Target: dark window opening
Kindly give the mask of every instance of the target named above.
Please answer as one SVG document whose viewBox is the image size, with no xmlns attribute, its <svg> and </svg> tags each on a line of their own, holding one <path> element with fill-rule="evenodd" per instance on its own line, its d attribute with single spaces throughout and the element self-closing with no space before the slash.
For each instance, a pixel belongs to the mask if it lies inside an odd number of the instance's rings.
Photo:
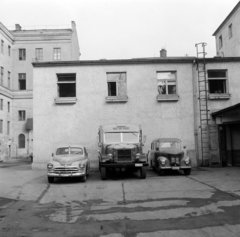
<svg viewBox="0 0 240 237">
<path fill-rule="evenodd" d="M 19 137 L 18 141 L 19 139 L 18 143 L 19 141 L 19 148 L 25 148 L 25 135 L 24 134 L 20 134 Z"/>
<path fill-rule="evenodd" d="M 226 80 L 209 80 L 209 93 L 226 93 Z"/>
<path fill-rule="evenodd" d="M 224 70 L 219 70 L 215 71 L 208 71 L 208 78 L 226 78 L 226 71 Z"/>
<path fill-rule="evenodd" d="M 117 89 L 116 82 L 108 82 L 108 96 L 116 96 L 117 94 Z"/>
<path fill-rule="evenodd" d="M 58 96 L 61 97 L 76 97 L 76 74 L 57 74 L 58 80 Z"/>
<path fill-rule="evenodd" d="M 19 80 L 19 90 L 26 90 L 26 80 Z"/>
</svg>

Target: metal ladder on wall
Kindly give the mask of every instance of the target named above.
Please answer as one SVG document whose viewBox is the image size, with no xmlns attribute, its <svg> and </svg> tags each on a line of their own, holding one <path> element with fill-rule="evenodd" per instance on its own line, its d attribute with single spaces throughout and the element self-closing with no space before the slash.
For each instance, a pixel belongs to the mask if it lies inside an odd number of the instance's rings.
<svg viewBox="0 0 240 237">
<path fill-rule="evenodd" d="M 197 52 L 197 57 L 196 64 L 197 62 L 198 82 L 198 89 L 199 111 L 200 125 L 199 127 L 200 131 L 201 151 L 202 159 L 201 166 L 211 166 L 211 153 L 210 128 L 209 124 L 210 116 L 209 118 L 208 99 L 208 82 L 206 74 L 206 63 L 205 58 L 206 54 L 205 49 L 206 43 L 197 43 L 199 44 L 195 44 L 195 45 Z"/>
</svg>

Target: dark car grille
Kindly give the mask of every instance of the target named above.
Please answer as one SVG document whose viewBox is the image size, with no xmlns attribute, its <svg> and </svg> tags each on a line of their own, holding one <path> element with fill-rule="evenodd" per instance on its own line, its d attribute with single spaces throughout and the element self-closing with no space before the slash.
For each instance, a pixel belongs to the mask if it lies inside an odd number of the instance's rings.
<svg viewBox="0 0 240 237">
<path fill-rule="evenodd" d="M 127 162 L 131 161 L 132 153 L 130 149 L 128 150 L 118 150 L 117 153 L 118 161 L 121 162 Z"/>
<path fill-rule="evenodd" d="M 177 155 L 168 155 L 168 159 L 169 159 L 171 165 L 174 166 L 172 165 L 180 166 L 181 156 Z"/>
<path fill-rule="evenodd" d="M 78 172 L 79 169 L 76 167 L 69 166 L 65 167 L 60 167 L 54 168 L 54 172 L 66 173 L 70 172 L 73 173 Z"/>
</svg>

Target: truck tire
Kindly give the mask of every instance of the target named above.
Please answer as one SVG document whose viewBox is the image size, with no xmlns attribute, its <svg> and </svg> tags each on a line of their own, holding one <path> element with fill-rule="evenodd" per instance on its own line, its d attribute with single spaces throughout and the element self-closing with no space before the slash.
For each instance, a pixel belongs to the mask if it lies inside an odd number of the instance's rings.
<svg viewBox="0 0 240 237">
<path fill-rule="evenodd" d="M 49 183 L 53 183 L 54 181 L 54 177 L 48 177 L 48 181 Z"/>
<path fill-rule="evenodd" d="M 188 176 L 189 175 L 191 174 L 191 169 L 185 169 L 184 171 L 184 175 Z"/>
<path fill-rule="evenodd" d="M 165 172 L 164 170 L 159 167 L 158 168 L 158 174 L 159 176 L 163 176 Z"/>
<path fill-rule="evenodd" d="M 101 167 L 100 170 L 101 174 L 101 178 L 102 180 L 106 180 L 106 168 L 105 167 Z"/>
<path fill-rule="evenodd" d="M 146 167 L 142 167 L 141 169 L 140 167 L 140 178 L 142 179 L 146 179 Z"/>
</svg>

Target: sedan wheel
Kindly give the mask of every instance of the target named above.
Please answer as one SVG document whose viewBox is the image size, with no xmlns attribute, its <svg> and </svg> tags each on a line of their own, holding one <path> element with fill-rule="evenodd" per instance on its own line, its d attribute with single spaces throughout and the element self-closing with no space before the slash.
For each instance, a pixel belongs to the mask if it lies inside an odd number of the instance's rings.
<svg viewBox="0 0 240 237">
<path fill-rule="evenodd" d="M 87 177 L 86 173 L 85 175 L 81 177 L 81 181 L 84 182 L 86 182 L 87 178 Z"/>
</svg>

